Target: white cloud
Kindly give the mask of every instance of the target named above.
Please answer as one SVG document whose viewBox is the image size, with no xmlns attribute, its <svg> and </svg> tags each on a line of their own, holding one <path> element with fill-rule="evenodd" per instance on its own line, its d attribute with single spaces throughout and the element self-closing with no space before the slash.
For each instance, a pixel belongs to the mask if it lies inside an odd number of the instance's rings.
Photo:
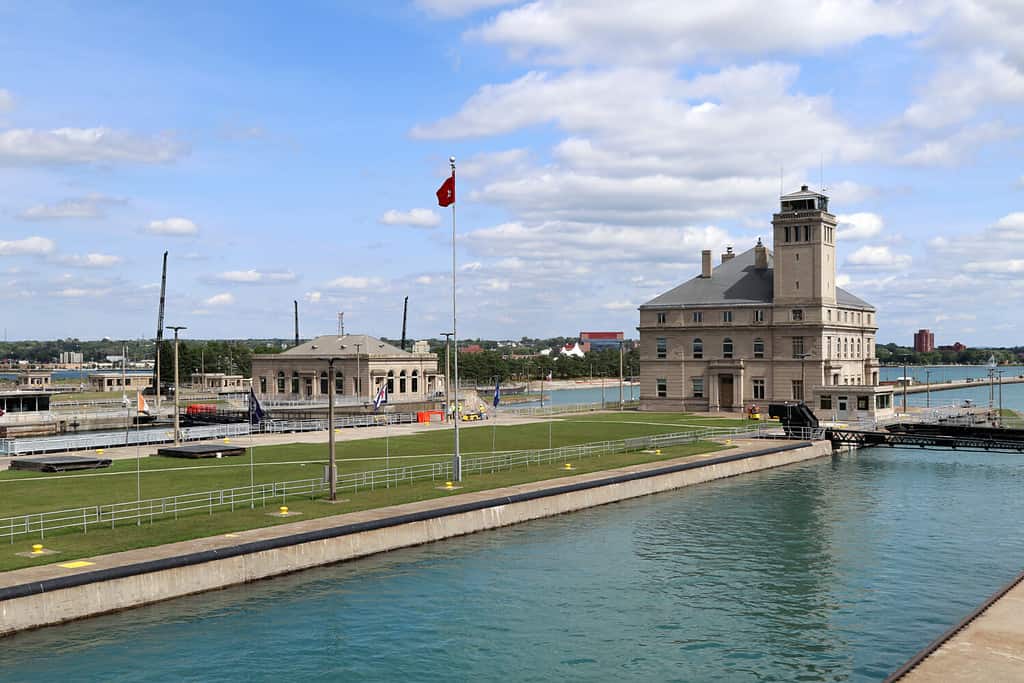
<svg viewBox="0 0 1024 683">
<path fill-rule="evenodd" d="M 637 309 L 638 305 L 632 302 L 626 301 L 612 301 L 601 305 L 603 309 L 615 311 L 633 311 Z"/>
<path fill-rule="evenodd" d="M 415 281 L 418 284 L 425 285 L 429 285 L 433 282 L 433 278 L 428 275 L 421 275 L 416 278 Z"/>
<path fill-rule="evenodd" d="M 304 297 L 307 302 L 312 304 L 316 304 L 320 302 L 322 298 L 322 293 L 318 291 L 314 291 L 310 292 L 306 292 Z"/>
<path fill-rule="evenodd" d="M 122 257 L 114 255 L 98 253 L 88 253 L 84 255 L 70 255 L 64 256 L 57 260 L 61 263 L 72 267 L 91 268 L 107 268 L 115 266 L 122 262 Z"/>
<path fill-rule="evenodd" d="M 198 234 L 198 226 L 192 221 L 185 218 L 174 217 L 166 219 L 150 221 L 145 231 L 151 234 L 173 236 L 190 236 Z"/>
<path fill-rule="evenodd" d="M 203 302 L 203 305 L 212 307 L 229 305 L 234 304 L 235 298 L 233 294 L 229 293 L 219 293 L 207 299 Z"/>
<path fill-rule="evenodd" d="M 713 58 L 729 55 L 747 56 L 771 53 L 817 53 L 830 48 L 854 44 L 870 36 L 901 36 L 923 28 L 921 10 L 916 4 L 873 0 L 847 0 L 843 2 L 801 2 L 793 1 L 766 3 L 753 0 L 706 4 L 641 1 L 596 0 L 569 3 L 562 0 L 536 0 L 500 14 L 480 28 L 469 32 L 470 37 L 506 47 L 512 56 L 562 64 L 641 63 L 673 63 L 702 57 Z"/>
<path fill-rule="evenodd" d="M 928 140 L 903 155 L 900 160 L 903 164 L 918 166 L 954 166 L 965 158 L 977 152 L 979 148 L 987 144 L 1017 136 L 1020 131 L 1006 126 L 999 122 L 992 121 L 962 128 L 943 138 Z"/>
<path fill-rule="evenodd" d="M 869 239 L 880 234 L 884 225 L 882 218 L 877 214 L 866 212 L 838 215 L 838 238 L 851 241 Z"/>
<path fill-rule="evenodd" d="M 108 205 L 124 203 L 124 200 L 99 194 L 90 194 L 83 197 L 65 199 L 49 205 L 43 204 L 30 207 L 19 213 L 18 217 L 25 220 L 74 219 L 81 218 L 99 218 L 105 216 L 105 209 Z"/>
<path fill-rule="evenodd" d="M 14 99 L 12 94 L 7 89 L 0 89 L 0 112 L 4 112 L 13 109 L 14 105 Z"/>
<path fill-rule="evenodd" d="M 876 246 L 866 245 L 853 252 L 847 259 L 847 264 L 866 268 L 887 269 L 896 269 L 905 268 L 911 264 L 911 256 L 893 253 L 888 246 Z"/>
<path fill-rule="evenodd" d="M 481 270 L 483 266 L 482 262 L 476 261 L 468 262 L 459 266 L 459 270 L 465 272 L 472 272 Z"/>
<path fill-rule="evenodd" d="M 1013 212 L 999 219 L 993 226 L 993 231 L 996 237 L 1000 239 L 1004 239 L 1019 240 L 1024 239 L 1024 212 Z"/>
<path fill-rule="evenodd" d="M 964 271 L 975 273 L 983 273 L 996 275 L 1007 274 L 1014 274 L 1024 272 L 1024 259 L 1001 259 L 1003 260 L 978 261 L 968 262 L 964 267 Z"/>
<path fill-rule="evenodd" d="M 1009 63 L 1004 55 L 979 51 L 963 61 L 959 59 L 940 70 L 925 88 L 923 98 L 906 109 L 904 119 L 911 125 L 923 128 L 937 128 L 969 120 L 981 106 L 994 103 L 1011 103 L 1024 101 L 1024 73 L 1015 65 Z"/>
<path fill-rule="evenodd" d="M 0 256 L 33 255 L 46 255 L 51 253 L 56 249 L 56 244 L 52 239 L 37 236 L 33 236 L 17 240 L 9 240 L 11 241 L 0 240 Z"/>
<path fill-rule="evenodd" d="M 109 288 L 95 288 L 73 287 L 67 287 L 54 292 L 56 296 L 64 298 L 73 298 L 96 297 L 107 296 L 113 291 Z"/>
<path fill-rule="evenodd" d="M 382 282 L 379 278 L 350 276 L 343 276 L 327 282 L 326 287 L 330 289 L 361 290 L 381 286 Z"/>
<path fill-rule="evenodd" d="M 508 291 L 511 285 L 510 281 L 506 279 L 494 278 L 489 278 L 484 283 L 484 287 L 489 290 L 494 291 Z"/>
<path fill-rule="evenodd" d="M 498 174 L 524 170 L 530 153 L 525 149 L 517 148 L 496 152 L 486 152 L 477 154 L 467 159 L 458 161 L 458 174 L 461 179 L 476 179 L 490 177 Z"/>
<path fill-rule="evenodd" d="M 287 282 L 295 281 L 297 278 L 296 274 L 290 271 L 259 271 L 252 269 L 243 271 L 239 270 L 223 272 L 215 276 L 215 279 L 222 281 L 243 284 L 261 284 Z"/>
<path fill-rule="evenodd" d="M 0 165 L 124 163 L 159 164 L 173 161 L 187 153 L 187 147 L 169 136 L 142 137 L 131 133 L 105 128 L 63 128 L 49 131 L 30 129 L 10 129 L 0 132 Z"/>
<path fill-rule="evenodd" d="M 379 222 L 388 225 L 401 225 L 424 228 L 432 228 L 440 225 L 440 218 L 432 209 L 415 208 L 405 212 L 394 210 L 388 210 L 380 217 Z"/>
</svg>

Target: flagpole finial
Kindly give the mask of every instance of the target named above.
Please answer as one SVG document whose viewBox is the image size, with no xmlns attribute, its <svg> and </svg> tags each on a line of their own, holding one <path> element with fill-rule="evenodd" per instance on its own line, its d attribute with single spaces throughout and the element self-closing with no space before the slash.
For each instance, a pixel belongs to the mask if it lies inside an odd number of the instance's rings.
<svg viewBox="0 0 1024 683">
<path fill-rule="evenodd" d="M 455 162 L 456 160 L 454 156 L 450 156 L 449 159 L 450 164 L 452 169 L 454 170 L 455 166 Z"/>
</svg>

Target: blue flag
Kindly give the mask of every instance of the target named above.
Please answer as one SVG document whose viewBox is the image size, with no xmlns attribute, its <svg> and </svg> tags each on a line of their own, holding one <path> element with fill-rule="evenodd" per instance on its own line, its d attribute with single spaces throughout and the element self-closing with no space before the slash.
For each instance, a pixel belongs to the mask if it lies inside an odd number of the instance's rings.
<svg viewBox="0 0 1024 683">
<path fill-rule="evenodd" d="M 257 425 L 263 421 L 265 414 L 255 394 L 254 389 L 250 388 L 249 407 L 249 421 L 251 425 Z"/>
<path fill-rule="evenodd" d="M 493 405 L 496 409 L 499 404 L 501 396 L 500 389 L 500 380 L 496 382 L 495 387 L 493 399 Z"/>
<path fill-rule="evenodd" d="M 381 405 L 388 402 L 388 384 L 385 380 L 381 385 L 374 400 L 374 409 L 375 411 L 379 409 Z"/>
</svg>

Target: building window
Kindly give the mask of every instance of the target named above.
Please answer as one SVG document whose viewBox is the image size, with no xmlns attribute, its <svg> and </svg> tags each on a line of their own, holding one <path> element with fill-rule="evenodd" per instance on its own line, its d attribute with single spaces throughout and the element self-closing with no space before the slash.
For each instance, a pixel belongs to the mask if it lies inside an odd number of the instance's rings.
<svg viewBox="0 0 1024 683">
<path fill-rule="evenodd" d="M 703 312 L 699 311 L 694 311 L 692 314 L 692 321 L 695 323 L 703 323 Z"/>
<path fill-rule="evenodd" d="M 399 393 L 406 393 L 407 383 L 407 374 L 405 370 L 401 370 L 399 377 Z"/>
<path fill-rule="evenodd" d="M 867 324 L 870 325 L 871 323 L 871 315 L 869 312 L 867 315 Z"/>
<path fill-rule="evenodd" d="M 869 396 L 857 396 L 857 409 L 860 410 L 865 411 L 869 409 Z"/>
<path fill-rule="evenodd" d="M 411 376 L 411 393 L 418 393 L 418 383 L 419 379 L 418 370 L 413 370 Z"/>
<path fill-rule="evenodd" d="M 704 398 L 704 377 L 695 377 L 691 379 L 692 383 L 692 394 L 694 398 Z"/>
<path fill-rule="evenodd" d="M 832 410 L 832 399 L 831 395 L 822 395 L 820 398 L 820 409 L 825 410 Z"/>
<path fill-rule="evenodd" d="M 722 311 L 722 322 L 729 323 L 733 322 L 733 311 Z"/>
<path fill-rule="evenodd" d="M 260 376 L 260 393 L 264 394 L 267 393 L 267 378 L 264 376 Z"/>
<path fill-rule="evenodd" d="M 723 351 L 723 358 L 730 359 L 733 357 L 733 342 L 731 338 L 727 337 L 723 340 L 722 353 Z"/>
<path fill-rule="evenodd" d="M 667 339 L 663 337 L 658 337 L 656 340 L 656 359 L 667 359 Z"/>
<path fill-rule="evenodd" d="M 765 311 L 762 309 L 756 309 L 753 313 L 753 321 L 756 323 L 763 323 L 765 320 Z"/>
<path fill-rule="evenodd" d="M 791 313 L 793 321 L 803 321 L 803 309 L 794 309 Z M 798 284 L 797 287 L 798 289 Z"/>
<path fill-rule="evenodd" d="M 831 358 L 832 354 L 832 341 L 831 337 L 826 337 L 826 358 Z"/>
<path fill-rule="evenodd" d="M 804 389 L 802 380 L 792 380 L 792 400 L 804 400 Z"/>
<path fill-rule="evenodd" d="M 759 359 L 764 358 L 765 354 L 765 344 L 763 338 L 755 338 L 753 342 L 753 357 Z"/>
<path fill-rule="evenodd" d="M 656 380 L 657 390 L 657 398 L 667 398 L 667 380 L 664 378 L 659 378 Z"/>
<path fill-rule="evenodd" d="M 763 400 L 765 397 L 765 380 L 762 378 L 755 378 L 752 380 L 753 398 Z"/>
<path fill-rule="evenodd" d="M 785 225 L 784 230 L 784 241 L 788 243 L 789 242 L 791 241 L 790 232 L 790 227 Z"/>
<path fill-rule="evenodd" d="M 285 374 L 282 370 L 277 373 L 277 393 L 285 393 Z"/>
<path fill-rule="evenodd" d="M 795 359 L 803 357 L 805 352 L 804 349 L 804 337 L 792 337 L 792 357 Z"/>
<path fill-rule="evenodd" d="M 827 312 L 827 320 L 830 321 L 832 320 L 832 309 L 828 309 Z"/>
<path fill-rule="evenodd" d="M 876 397 L 876 408 L 881 409 L 886 409 L 890 407 L 891 403 L 891 394 L 877 394 Z"/>
<path fill-rule="evenodd" d="M 692 343 L 692 355 L 694 359 L 703 359 L 703 341 L 699 338 L 695 338 Z"/>
<path fill-rule="evenodd" d="M 299 376 L 297 372 L 293 372 L 291 380 L 291 393 L 295 394 L 299 394 L 300 390 L 299 385 Z"/>
<path fill-rule="evenodd" d="M 656 315 L 656 320 L 657 324 L 666 324 L 667 320 L 667 313 L 663 312 L 657 312 Z"/>
<path fill-rule="evenodd" d="M 389 395 L 394 393 L 395 388 L 395 384 L 394 371 L 390 369 L 387 374 L 387 390 Z"/>
<path fill-rule="evenodd" d="M 321 372 L 319 386 L 321 395 L 327 395 L 329 392 L 329 381 L 328 376 L 326 372 Z"/>
<path fill-rule="evenodd" d="M 804 241 L 811 241 L 811 227 L 806 225 L 804 227 Z"/>
<path fill-rule="evenodd" d="M 335 374 L 335 394 L 344 394 L 344 389 L 345 383 L 344 376 L 341 372 Z"/>
</svg>

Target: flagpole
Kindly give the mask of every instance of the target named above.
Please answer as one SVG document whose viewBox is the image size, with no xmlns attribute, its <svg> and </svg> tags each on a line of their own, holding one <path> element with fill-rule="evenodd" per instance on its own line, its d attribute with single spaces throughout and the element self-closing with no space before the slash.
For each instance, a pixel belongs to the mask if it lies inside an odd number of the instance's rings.
<svg viewBox="0 0 1024 683">
<path fill-rule="evenodd" d="M 136 420 L 137 434 L 136 451 L 137 473 L 137 503 L 141 501 L 141 470 L 140 447 L 141 438 L 140 431 L 140 417 L 141 413 L 138 408 L 142 404 L 144 400 L 140 391 L 137 398 L 137 411 Z M 141 517 L 137 517 L 137 525 L 141 525 Z"/>
<path fill-rule="evenodd" d="M 452 326 L 454 367 L 454 401 L 455 405 L 454 436 L 454 453 L 452 467 L 452 481 L 462 481 L 462 462 L 460 450 L 459 425 L 460 420 L 459 409 L 459 398 L 458 394 L 459 386 L 458 355 L 457 317 L 456 294 L 456 204 L 453 200 L 451 205 L 452 215 L 452 310 L 453 322 Z M 455 169 L 455 156 L 449 158 L 451 169 L 451 177 L 454 187 Z"/>
</svg>

